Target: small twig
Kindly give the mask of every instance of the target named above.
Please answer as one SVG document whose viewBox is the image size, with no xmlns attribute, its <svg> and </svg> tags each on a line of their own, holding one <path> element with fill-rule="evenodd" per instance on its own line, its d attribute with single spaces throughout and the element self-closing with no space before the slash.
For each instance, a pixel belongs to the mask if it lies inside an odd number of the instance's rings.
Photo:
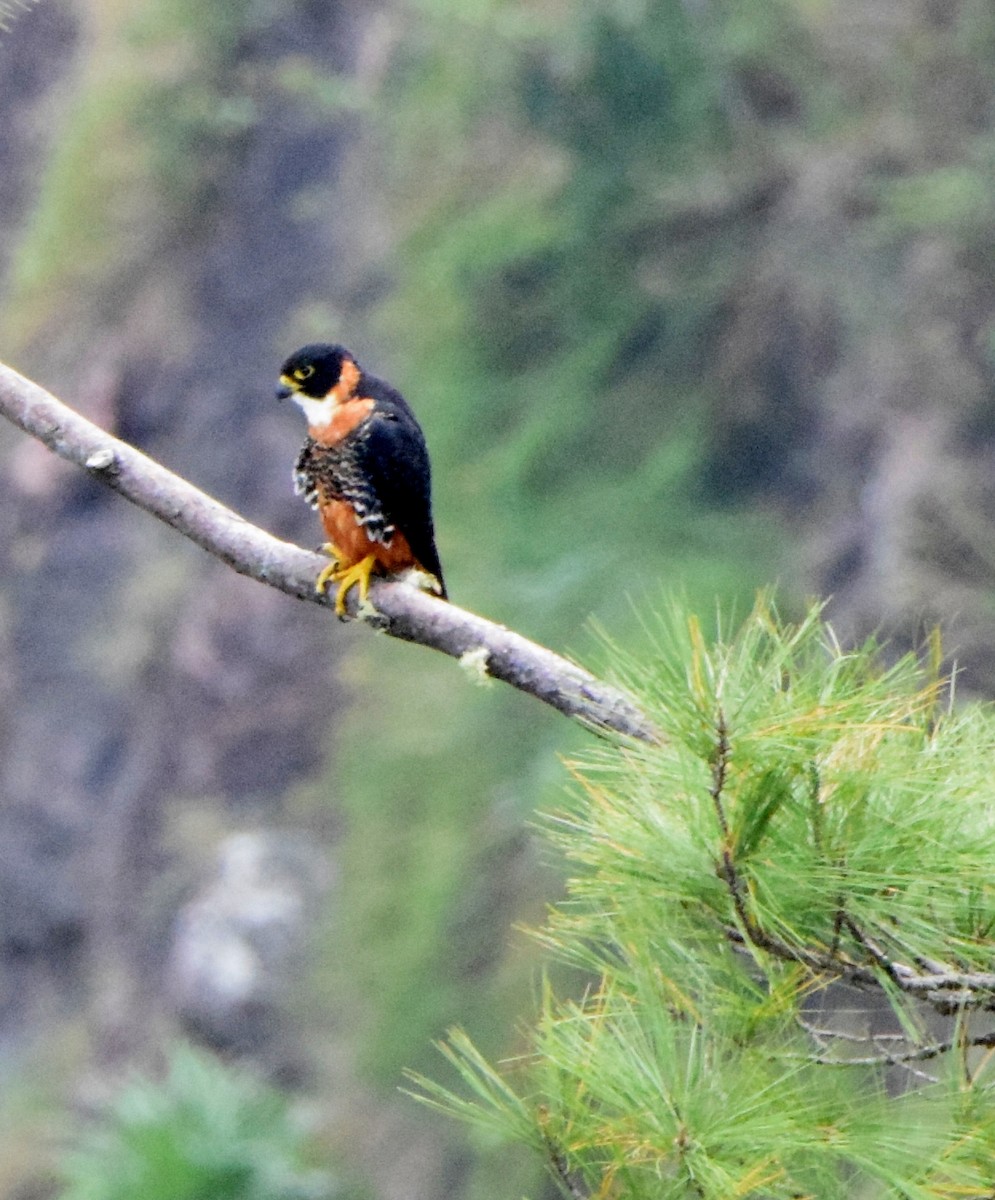
<svg viewBox="0 0 995 1200">
<path fill-rule="evenodd" d="M 727 936 L 743 945 L 750 945 L 780 958 L 787 958 L 803 963 L 813 969 L 822 971 L 821 956 L 811 956 L 805 951 L 793 948 L 767 933 L 754 918 L 747 904 L 746 892 L 732 853 L 730 826 L 725 809 L 723 794 L 728 773 L 730 746 L 724 710 L 720 707 L 716 719 L 716 741 L 712 761 L 711 783 L 709 788 L 722 841 L 719 874 L 726 883 L 741 930 L 737 930 L 733 927 L 726 930 Z"/>
<path fill-rule="evenodd" d="M 715 727 L 716 740 L 712 763 L 712 777 L 710 792 L 722 837 L 726 843 L 729 838 L 729 827 L 722 800 L 728 768 L 730 748 L 728 737 L 728 730 L 723 709 L 720 707 L 717 714 Z"/>
<path fill-rule="evenodd" d="M 883 949 L 864 931 L 859 927 L 850 915 L 844 913 L 843 918 L 844 926 L 877 966 L 895 982 L 900 984 L 902 980 L 914 976 L 915 972 L 910 968 L 889 958 Z"/>
<path fill-rule="evenodd" d="M 795 1018 L 800 1028 L 817 1040 L 836 1040 L 865 1045 L 871 1042 L 897 1042 L 908 1043 L 909 1037 L 903 1034 L 859 1034 L 838 1030 L 822 1028 L 814 1026 L 801 1017 Z"/>
<path fill-rule="evenodd" d="M 680 1107 L 674 1103 L 673 1108 L 673 1114 L 679 1123 L 678 1132 L 674 1139 L 673 1144 L 679 1156 L 684 1159 L 692 1142 L 687 1125 Z M 700 1181 L 696 1178 L 694 1173 L 689 1171 L 687 1181 L 688 1185 L 700 1200 L 705 1200 L 706 1194 L 704 1187 Z"/>
<path fill-rule="evenodd" d="M 943 973 L 918 975 L 910 972 L 896 981 L 902 989 L 914 994 L 924 994 L 931 998 L 933 993 L 946 993 L 946 1004 L 954 1008 L 961 1006 L 955 993 L 990 993 L 985 999 L 985 1007 L 995 1007 L 995 974 L 981 973 L 961 973 L 952 971 Z M 978 1007 L 979 1001 L 975 998 L 967 1003 L 966 1007 Z"/>
<path fill-rule="evenodd" d="M 814 761 L 810 761 L 808 767 L 811 808 L 812 839 L 814 847 L 824 854 L 821 794 L 821 775 L 818 764 Z M 837 896 L 833 927 L 833 934 L 830 945 L 830 955 L 834 956 L 838 953 L 844 924 L 846 899 L 845 894 L 841 892 Z M 841 870 L 842 864 L 837 863 L 837 869 Z"/>
<path fill-rule="evenodd" d="M 578 1180 L 576 1174 L 571 1171 L 565 1154 L 548 1133 L 542 1111 L 539 1113 L 539 1124 L 547 1161 L 554 1179 L 562 1192 L 573 1200 L 590 1200 L 590 1194 Z"/>
<path fill-rule="evenodd" d="M 970 1015 L 967 1011 L 962 1010 L 956 1016 L 954 1041 L 957 1047 L 963 1081 L 968 1088 L 974 1086 L 969 1058 L 969 1051 L 975 1042 L 968 1034 Z"/>
<path fill-rule="evenodd" d="M 891 1065 L 896 1066 L 904 1070 L 910 1075 L 923 1082 L 931 1084 L 935 1084 L 939 1082 L 939 1077 L 917 1068 L 909 1062 L 896 1061 L 886 1056 L 886 1065 Z"/>
<path fill-rule="evenodd" d="M 834 915 L 833 930 L 833 934 L 830 946 L 830 955 L 835 957 L 839 952 L 841 937 L 845 922 L 846 917 L 845 906 L 845 898 L 842 894 L 837 897 L 837 907 Z"/>
<path fill-rule="evenodd" d="M 750 941 L 754 942 L 759 932 L 747 907 L 742 881 L 738 872 L 732 851 L 730 828 L 725 808 L 723 796 L 729 767 L 730 746 L 724 710 L 720 706 L 716 719 L 716 741 L 712 761 L 711 783 L 709 793 L 712 799 L 721 836 L 721 874 L 729 890 L 737 916 L 746 930 Z"/>
<path fill-rule="evenodd" d="M 327 560 L 267 534 L 130 445 L 111 436 L 29 380 L 0 363 L 0 413 L 61 456 L 172 527 L 240 573 L 270 585 L 295 598 L 328 606 L 334 598 L 317 595 L 313 582 Z M 601 681 L 576 664 L 506 628 L 401 583 L 377 579 L 369 590 L 378 628 L 396 638 L 430 647 L 453 657 L 473 661 L 475 669 L 511 685 L 593 729 L 654 743 L 661 738 L 648 716 L 622 691 Z M 350 593 L 349 615 L 357 616 L 356 597 Z"/>
<path fill-rule="evenodd" d="M 942 1041 L 930 1043 L 903 1051 L 882 1050 L 881 1054 L 876 1054 L 847 1058 L 800 1055 L 796 1057 L 826 1065 L 859 1066 L 890 1065 L 901 1065 L 933 1059 L 963 1045 L 967 1049 L 995 1047 L 995 1030 L 965 1038 L 959 1035 Z M 901 1034 L 879 1034 L 859 1035 L 840 1031 L 814 1028 L 800 1018 L 798 1023 L 806 1032 L 822 1044 L 832 1040 L 864 1045 L 879 1045 L 885 1042 L 909 1042 L 910 1038 Z"/>
<path fill-rule="evenodd" d="M 811 814 L 813 842 L 817 849 L 822 850 L 823 830 L 821 795 L 821 776 L 818 764 L 811 760 L 808 764 L 809 786 L 811 805 Z"/>
<path fill-rule="evenodd" d="M 920 969 L 933 974 L 944 974 L 947 969 L 945 965 L 927 957 L 919 955 L 916 955 L 914 959 L 915 963 Z"/>
</svg>

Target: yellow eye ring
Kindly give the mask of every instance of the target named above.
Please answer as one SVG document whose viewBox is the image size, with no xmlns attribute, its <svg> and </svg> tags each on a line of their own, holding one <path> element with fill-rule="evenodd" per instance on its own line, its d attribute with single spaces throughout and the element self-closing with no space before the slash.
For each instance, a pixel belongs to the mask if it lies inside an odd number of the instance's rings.
<svg viewBox="0 0 995 1200">
<path fill-rule="evenodd" d="M 293 373 L 295 380 L 303 381 L 314 375 L 315 371 L 315 367 L 312 365 L 306 365 L 306 366 L 295 369 Z"/>
</svg>

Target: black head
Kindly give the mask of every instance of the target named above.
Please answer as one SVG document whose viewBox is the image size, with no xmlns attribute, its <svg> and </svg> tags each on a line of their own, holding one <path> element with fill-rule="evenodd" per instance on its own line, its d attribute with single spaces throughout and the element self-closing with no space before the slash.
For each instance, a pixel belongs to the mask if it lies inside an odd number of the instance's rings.
<svg viewBox="0 0 995 1200">
<path fill-rule="evenodd" d="M 296 393 L 315 399 L 323 399 L 341 381 L 344 364 L 349 364 L 355 372 L 355 360 L 350 352 L 339 344 L 307 344 L 288 358 L 282 366 L 277 394 L 278 399 L 286 399 Z"/>
</svg>

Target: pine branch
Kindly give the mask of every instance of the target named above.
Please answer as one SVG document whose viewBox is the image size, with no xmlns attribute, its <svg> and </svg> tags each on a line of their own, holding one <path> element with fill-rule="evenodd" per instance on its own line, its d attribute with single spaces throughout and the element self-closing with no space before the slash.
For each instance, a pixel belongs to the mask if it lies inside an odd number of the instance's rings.
<svg viewBox="0 0 995 1200">
<path fill-rule="evenodd" d="M 942 969 L 919 972 L 888 958 L 877 948 L 871 953 L 872 965 L 859 963 L 837 950 L 830 952 L 793 946 L 761 929 L 752 917 L 748 917 L 743 928 L 726 925 L 724 932 L 729 941 L 740 946 L 751 945 L 783 961 L 799 963 L 814 973 L 842 979 L 856 986 L 880 988 L 884 976 L 900 991 L 929 1003 L 941 1014 L 950 1015 L 972 1009 L 995 1012 L 995 973 L 963 972 Z M 868 939 L 861 941 L 870 950 Z"/>
<path fill-rule="evenodd" d="M 263 582 L 295 598 L 330 607 L 335 599 L 316 594 L 313 581 L 327 560 L 266 533 L 130 445 L 109 434 L 12 369 L 0 363 L 0 413 L 62 457 L 172 527 L 241 574 Z M 376 612 L 360 618 L 393 637 L 429 647 L 463 661 L 468 669 L 505 682 L 597 731 L 655 743 L 660 738 L 649 719 L 625 693 L 601 681 L 577 665 L 510 630 L 402 583 L 379 580 L 372 582 L 369 599 Z M 359 616 L 353 588 L 349 598 L 349 615 Z"/>
</svg>

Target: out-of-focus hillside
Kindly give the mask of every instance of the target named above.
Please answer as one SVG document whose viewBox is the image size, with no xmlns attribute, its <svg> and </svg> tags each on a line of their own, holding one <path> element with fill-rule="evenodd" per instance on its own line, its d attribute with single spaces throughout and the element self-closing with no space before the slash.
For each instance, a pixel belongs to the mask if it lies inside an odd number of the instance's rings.
<svg viewBox="0 0 995 1200">
<path fill-rule="evenodd" d="M 422 418 L 433 454 L 440 547 L 454 600 L 609 668 L 584 622 L 591 613 L 618 638 L 639 642 L 640 612 L 667 588 L 683 588 L 704 613 L 776 580 L 787 597 L 827 593 L 844 637 L 882 626 L 906 642 L 937 620 L 972 689 L 994 691 L 992 322 L 995 15 L 983 0 L 619 4 L 235 1 L 213 6 L 170 0 L 139 12 L 92 0 L 42 0 L 0 36 L 0 356 L 266 527 L 314 545 L 319 531 L 288 485 L 300 422 L 271 400 L 277 363 L 303 340 L 338 338 L 402 388 Z M 12 1087 L 41 1072 L 55 1104 L 125 1063 L 151 1062 L 178 1028 L 251 1057 L 317 1101 L 324 1143 L 379 1196 L 514 1195 L 534 1184 L 395 1095 L 402 1068 L 432 1069 L 431 1039 L 457 1021 L 488 1051 L 514 1047 L 515 1015 L 530 1006 L 537 953 L 511 924 L 534 917 L 557 886 L 528 834 L 528 814 L 565 784 L 558 757 L 585 736 L 516 695 L 475 688 L 448 662 L 347 629 L 231 574 L 11 432 L 0 434 L 4 751 L 0 775 L 0 1069 Z M 307 924 L 243 1004 L 215 1007 L 176 932 L 225 907 L 223 880 L 298 881 Z M 0 1186 L 8 1195 L 46 1171 L 45 1123 L 21 1114 Z"/>
</svg>

